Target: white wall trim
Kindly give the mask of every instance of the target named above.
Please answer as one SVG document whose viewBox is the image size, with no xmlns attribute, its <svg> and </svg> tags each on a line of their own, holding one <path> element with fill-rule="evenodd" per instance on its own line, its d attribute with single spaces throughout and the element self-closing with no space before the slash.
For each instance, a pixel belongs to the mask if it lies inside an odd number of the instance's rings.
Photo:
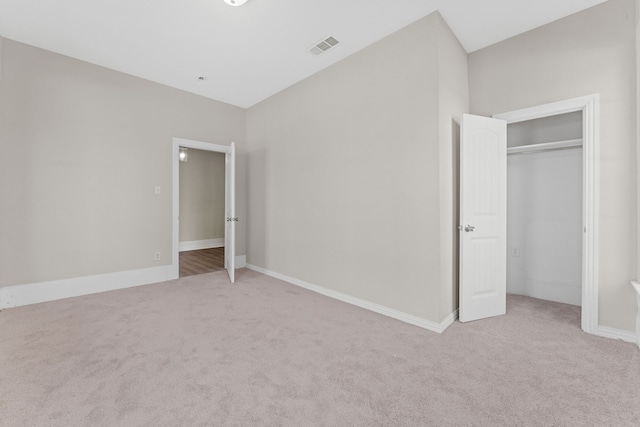
<svg viewBox="0 0 640 427">
<path fill-rule="evenodd" d="M 0 288 L 0 309 L 10 308 L 73 297 L 132 287 L 161 282 L 168 280 L 171 266 L 166 265 L 157 267 L 73 278 L 27 284 L 17 285 Z"/>
<path fill-rule="evenodd" d="M 416 326 L 438 333 L 442 333 L 456 320 L 458 312 L 457 310 L 440 323 L 438 323 L 409 314 L 374 303 L 346 294 L 287 276 L 250 264 L 246 264 L 246 267 L 252 270 L 309 290 L 343 302 L 351 304 L 404 322 Z"/>
<path fill-rule="evenodd" d="M 191 241 L 187 241 L 179 242 L 179 252 L 197 250 L 225 247 L 224 238 L 217 238 L 215 239 L 210 239 Z"/>
<path fill-rule="evenodd" d="M 599 237 L 599 94 L 585 96 L 495 115 L 492 117 L 506 120 L 508 124 L 578 111 L 582 111 L 583 117 L 583 223 L 584 227 L 583 238 L 582 293 L 582 312 L 581 327 L 585 332 L 598 335 L 600 331 L 598 315 Z"/>
<path fill-rule="evenodd" d="M 636 335 L 632 332 L 604 326 L 599 326 L 596 335 L 607 338 L 616 339 L 622 340 L 626 342 L 634 343 L 634 344 L 638 342 Z"/>
<path fill-rule="evenodd" d="M 631 283 L 636 293 L 637 305 L 636 328 L 636 341 L 639 348 L 640 348 L 640 283 L 636 282 L 637 281 L 632 281 Z"/>
<path fill-rule="evenodd" d="M 230 146 L 211 143 L 206 142 L 174 137 L 173 140 L 173 145 L 177 148 L 182 147 L 189 148 L 198 149 L 206 151 L 212 151 L 217 152 L 226 153 L 230 152 Z"/>
</svg>

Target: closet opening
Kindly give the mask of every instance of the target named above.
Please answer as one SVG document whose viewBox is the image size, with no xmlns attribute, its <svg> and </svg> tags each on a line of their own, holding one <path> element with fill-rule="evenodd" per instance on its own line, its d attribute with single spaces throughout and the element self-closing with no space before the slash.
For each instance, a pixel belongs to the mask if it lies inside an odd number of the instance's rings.
<svg viewBox="0 0 640 427">
<path fill-rule="evenodd" d="M 581 306 L 581 328 L 587 333 L 598 334 L 599 186 L 599 94 L 595 94 L 494 115 L 494 118 L 505 120 L 507 127 L 507 292 Z"/>
<path fill-rule="evenodd" d="M 568 113 L 507 124 L 507 293 L 578 306 L 582 306 L 583 200 L 583 127 L 582 110 Z"/>
</svg>

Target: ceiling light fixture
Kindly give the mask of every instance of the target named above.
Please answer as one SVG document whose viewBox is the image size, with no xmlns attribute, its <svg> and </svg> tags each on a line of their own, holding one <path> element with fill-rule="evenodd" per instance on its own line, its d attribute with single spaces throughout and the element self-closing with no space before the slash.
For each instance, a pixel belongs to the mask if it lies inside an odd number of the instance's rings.
<svg viewBox="0 0 640 427">
<path fill-rule="evenodd" d="M 179 160 L 183 162 L 187 162 L 188 158 L 188 152 L 187 148 L 181 147 L 179 147 Z"/>
<path fill-rule="evenodd" d="M 225 2 L 226 3 L 232 6 L 241 6 L 246 3 L 247 0 L 224 0 Z"/>
</svg>

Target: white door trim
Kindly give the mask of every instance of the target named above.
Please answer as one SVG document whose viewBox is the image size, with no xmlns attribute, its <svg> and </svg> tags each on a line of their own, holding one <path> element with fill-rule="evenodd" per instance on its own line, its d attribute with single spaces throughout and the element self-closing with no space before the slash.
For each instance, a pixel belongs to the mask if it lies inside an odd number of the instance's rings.
<svg viewBox="0 0 640 427">
<path fill-rule="evenodd" d="M 228 272 L 231 283 L 235 283 L 235 270 L 236 266 L 235 259 L 235 231 L 237 218 L 235 208 L 235 143 L 231 142 L 229 151 L 225 155 L 225 238 L 224 267 Z"/>
<path fill-rule="evenodd" d="M 584 331 L 591 334 L 598 334 L 598 282 L 599 260 L 599 94 L 595 94 L 586 96 L 499 114 L 492 117 L 506 120 L 508 124 L 578 111 L 582 111 L 583 125 L 583 249 L 582 274 L 582 313 L 581 326 Z"/>
<path fill-rule="evenodd" d="M 169 280 L 179 278 L 179 148 L 181 147 L 197 149 L 206 151 L 217 152 L 228 154 L 231 152 L 231 147 L 222 145 L 174 137 L 172 147 L 172 263 L 170 267 Z"/>
</svg>

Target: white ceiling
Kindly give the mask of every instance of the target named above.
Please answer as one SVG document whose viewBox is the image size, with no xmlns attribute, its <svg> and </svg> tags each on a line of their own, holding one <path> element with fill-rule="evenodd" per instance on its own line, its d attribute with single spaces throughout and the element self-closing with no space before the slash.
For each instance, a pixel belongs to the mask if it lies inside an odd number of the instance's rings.
<svg viewBox="0 0 640 427">
<path fill-rule="evenodd" d="M 221 0 L 0 0 L 0 36 L 49 50 L 241 107 L 248 107 L 315 73 L 436 10 L 441 13 L 468 53 L 600 3 L 605 0 L 250 0 L 242 7 L 230 7 Z M 313 56 L 307 50 L 312 44 L 331 35 L 341 41 L 337 47 L 320 56 Z M 202 83 L 197 80 L 199 76 L 207 77 Z"/>
</svg>

